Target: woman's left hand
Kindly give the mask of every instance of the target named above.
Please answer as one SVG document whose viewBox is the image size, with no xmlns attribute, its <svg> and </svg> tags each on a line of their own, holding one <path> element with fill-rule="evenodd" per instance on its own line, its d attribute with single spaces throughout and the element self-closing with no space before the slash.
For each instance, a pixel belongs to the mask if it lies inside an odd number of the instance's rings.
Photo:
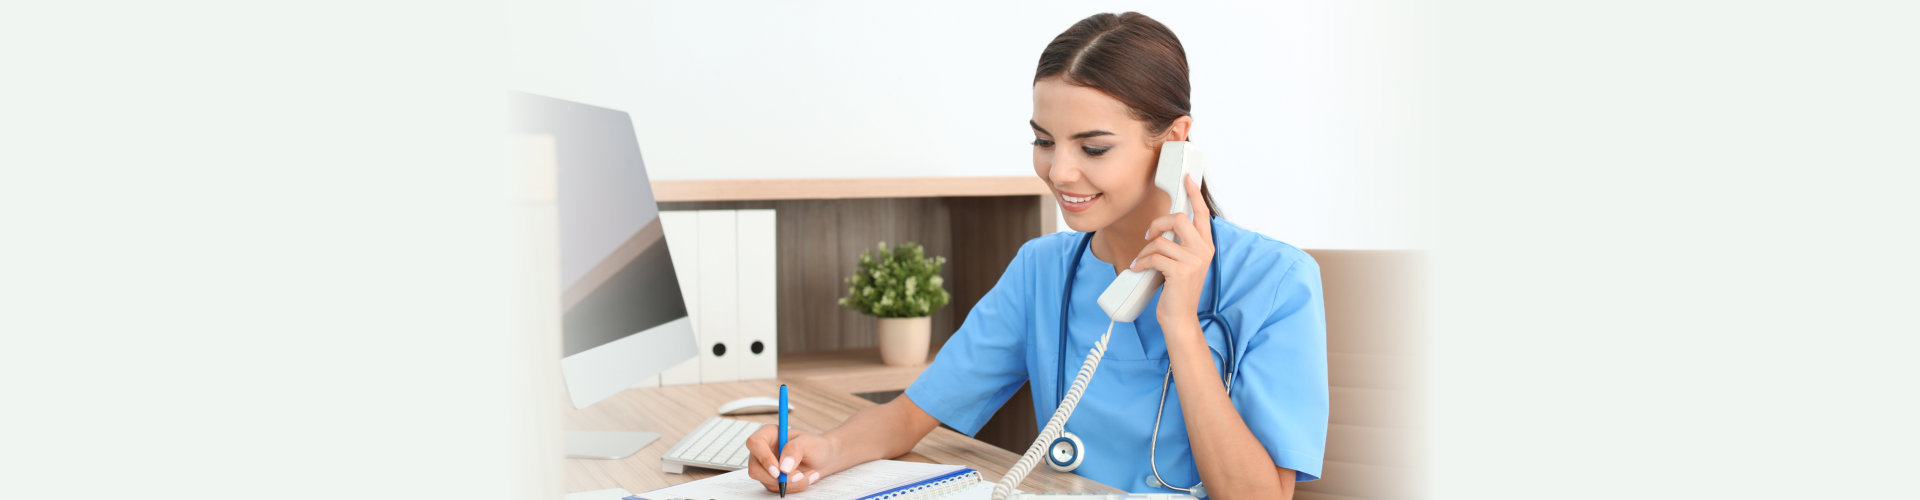
<svg viewBox="0 0 1920 500">
<path fill-rule="evenodd" d="M 1183 318 L 1198 323 L 1197 312 L 1201 292 L 1215 250 L 1210 221 L 1211 215 L 1198 186 L 1189 176 L 1185 181 L 1188 199 L 1192 205 L 1193 216 L 1190 221 L 1187 214 L 1168 214 L 1154 219 L 1144 237 L 1151 240 L 1128 269 L 1136 271 L 1157 269 L 1165 279 L 1160 295 L 1157 315 L 1163 330 Z M 1169 229 L 1175 233 L 1179 243 L 1158 237 Z"/>
</svg>

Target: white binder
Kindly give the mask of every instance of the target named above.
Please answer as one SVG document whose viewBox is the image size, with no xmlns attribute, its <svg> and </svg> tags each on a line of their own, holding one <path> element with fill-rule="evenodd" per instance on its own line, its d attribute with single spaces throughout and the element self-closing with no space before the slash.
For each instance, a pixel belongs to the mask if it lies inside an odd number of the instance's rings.
<svg viewBox="0 0 1920 500">
<path fill-rule="evenodd" d="M 700 383 L 738 381 L 741 354 L 746 349 L 738 343 L 738 279 L 736 210 L 703 210 L 698 212 L 697 237 L 700 257 L 698 264 L 699 326 L 696 332 L 700 340 Z"/>
<path fill-rule="evenodd" d="M 699 312 L 699 280 L 698 273 L 700 257 L 698 250 L 697 213 L 692 211 L 661 211 L 660 216 L 664 235 L 693 330 L 699 335 L 702 330 L 702 318 Z M 663 372 L 658 379 L 659 385 L 695 384 L 700 382 L 700 357 L 695 357 Z M 702 342 L 701 349 L 707 348 Z"/>
<path fill-rule="evenodd" d="M 738 378 L 744 380 L 776 378 L 777 374 L 777 358 L 778 348 L 777 321 L 776 218 L 774 210 L 766 209 L 737 211 L 738 329 L 738 341 L 740 345 Z"/>
</svg>

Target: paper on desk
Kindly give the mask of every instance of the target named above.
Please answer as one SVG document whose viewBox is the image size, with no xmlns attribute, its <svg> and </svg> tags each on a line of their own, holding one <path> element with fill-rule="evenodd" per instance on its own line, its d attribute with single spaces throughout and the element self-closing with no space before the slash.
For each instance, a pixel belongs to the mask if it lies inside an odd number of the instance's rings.
<svg viewBox="0 0 1920 500">
<path fill-rule="evenodd" d="M 823 477 L 805 491 L 786 495 L 788 500 L 840 500 L 857 498 L 893 487 L 948 473 L 964 467 L 956 465 L 880 460 L 862 464 L 833 475 Z M 642 493 L 639 497 L 646 500 L 701 499 L 728 499 L 779 498 L 777 493 L 769 491 L 743 469 L 709 478 Z M 987 484 L 986 496 L 974 496 L 979 489 L 977 485 L 949 498 L 990 498 L 992 485 Z"/>
</svg>

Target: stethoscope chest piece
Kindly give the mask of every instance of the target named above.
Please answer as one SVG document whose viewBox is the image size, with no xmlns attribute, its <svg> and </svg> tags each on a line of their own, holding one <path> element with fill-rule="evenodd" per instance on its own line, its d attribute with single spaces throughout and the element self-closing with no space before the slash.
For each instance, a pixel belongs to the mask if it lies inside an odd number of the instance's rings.
<svg viewBox="0 0 1920 500">
<path fill-rule="evenodd" d="M 1049 444 L 1047 454 L 1049 466 L 1056 471 L 1065 472 L 1071 472 L 1081 465 L 1084 457 L 1084 443 L 1077 435 L 1071 432 L 1063 432 L 1061 436 L 1057 437 Z"/>
</svg>

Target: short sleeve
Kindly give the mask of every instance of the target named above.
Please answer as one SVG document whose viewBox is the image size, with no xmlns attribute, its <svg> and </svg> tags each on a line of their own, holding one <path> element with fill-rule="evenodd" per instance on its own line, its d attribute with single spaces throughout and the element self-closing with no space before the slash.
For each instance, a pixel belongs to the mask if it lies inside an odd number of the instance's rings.
<svg viewBox="0 0 1920 500">
<path fill-rule="evenodd" d="M 1269 311 L 1248 338 L 1232 399 L 1251 431 L 1265 447 L 1275 465 L 1297 471 L 1297 481 L 1317 480 L 1322 471 L 1329 414 L 1329 392 L 1326 355 L 1326 327 L 1320 271 L 1316 262 L 1304 253 L 1289 248 L 1296 258 L 1284 259 Z"/>
<path fill-rule="evenodd" d="M 999 280 L 968 313 L 962 324 L 943 346 L 933 362 L 905 391 L 906 396 L 927 413 L 954 429 L 971 436 L 1028 380 L 1028 340 L 1031 336 L 1028 303 L 1032 291 L 1032 242 L 1028 242 L 1017 254 Z"/>
</svg>

